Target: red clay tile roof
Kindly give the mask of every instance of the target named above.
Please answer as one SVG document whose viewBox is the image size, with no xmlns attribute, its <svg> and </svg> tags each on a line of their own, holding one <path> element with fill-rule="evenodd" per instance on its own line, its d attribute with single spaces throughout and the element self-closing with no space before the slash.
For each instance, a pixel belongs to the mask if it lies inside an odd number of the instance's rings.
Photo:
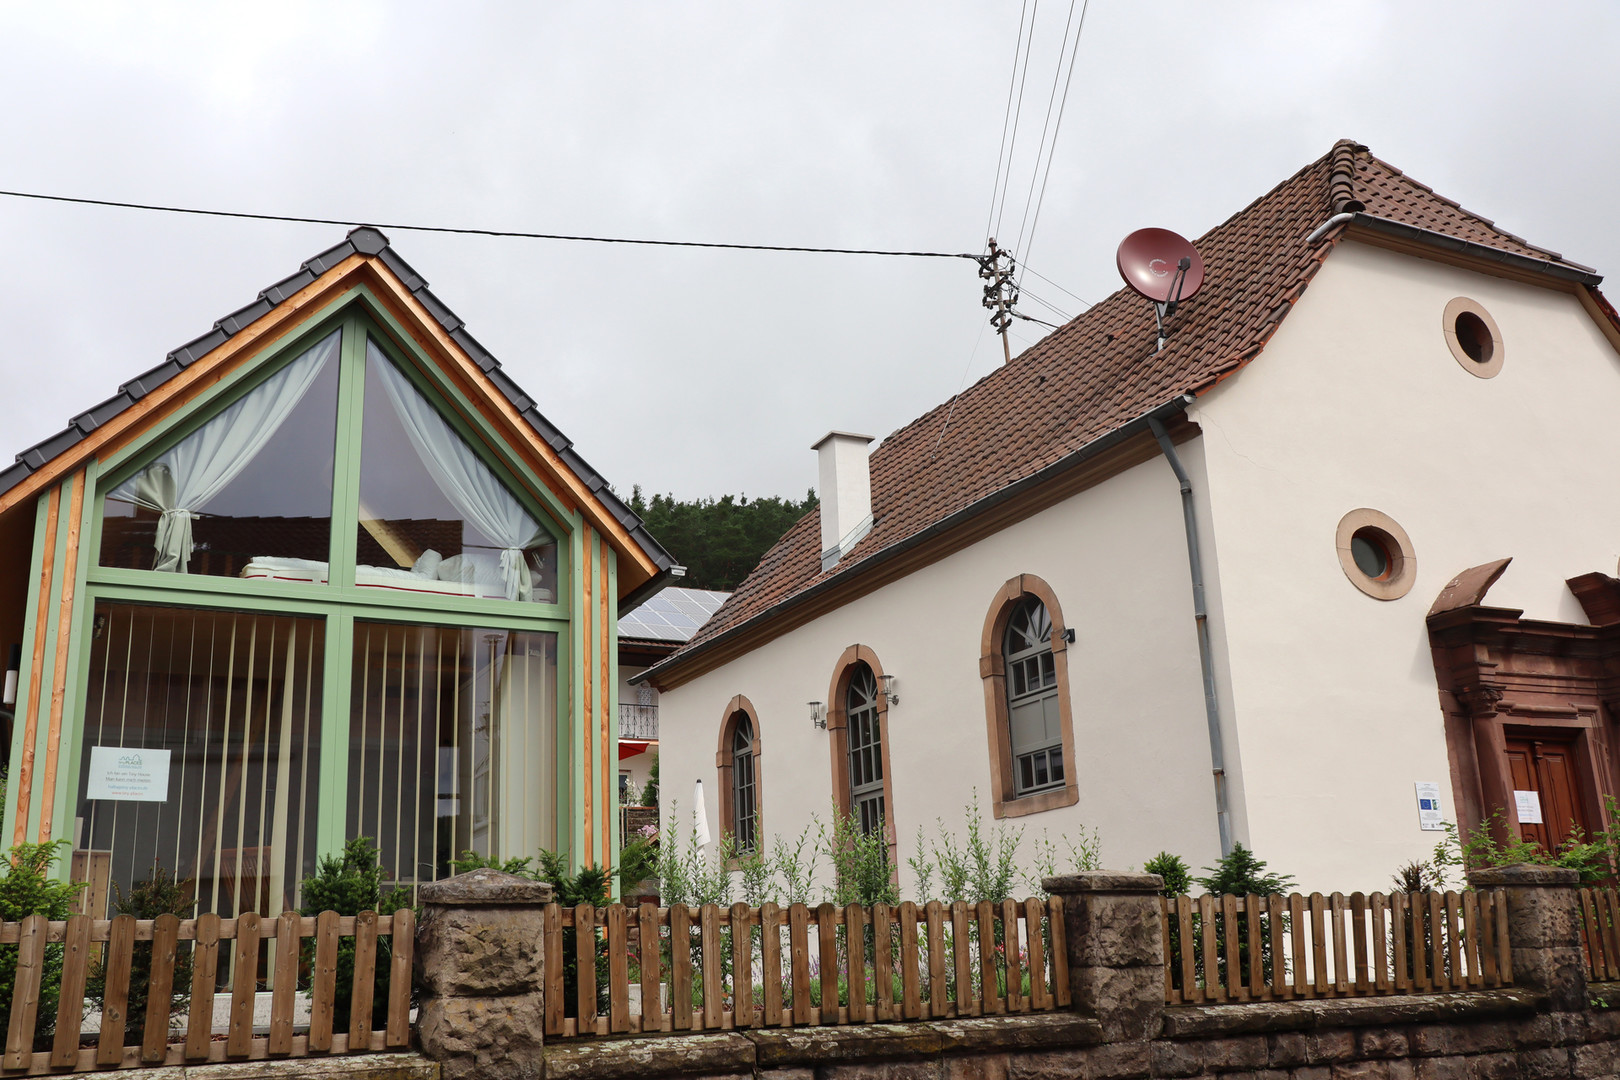
<svg viewBox="0 0 1620 1080">
<path fill-rule="evenodd" d="M 1257 355 L 1314 276 L 1342 230 L 1335 229 L 1311 246 L 1306 239 L 1336 212 L 1359 211 L 1523 256 L 1584 270 L 1497 228 L 1371 155 L 1363 145 L 1344 141 L 1195 242 L 1206 264 L 1205 285 L 1170 321 L 1169 344 L 1157 354 L 1151 314 L 1141 299 L 1123 288 L 945 403 L 890 435 L 870 456 L 874 528 L 831 571 L 821 572 L 819 513 L 812 512 L 796 523 L 668 665 L 812 586 L 861 573 L 864 561 L 954 513 L 1036 472 L 1180 394 L 1201 392 Z"/>
</svg>

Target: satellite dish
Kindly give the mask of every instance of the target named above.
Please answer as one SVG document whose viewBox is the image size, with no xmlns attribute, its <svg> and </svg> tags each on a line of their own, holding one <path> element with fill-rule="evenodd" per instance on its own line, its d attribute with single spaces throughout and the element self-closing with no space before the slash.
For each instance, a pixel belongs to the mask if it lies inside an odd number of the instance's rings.
<svg viewBox="0 0 1620 1080">
<path fill-rule="evenodd" d="M 1116 258 L 1117 267 L 1127 286 L 1153 303 L 1157 329 L 1158 349 L 1162 351 L 1168 339 L 1163 320 L 1175 313 L 1179 303 L 1198 293 L 1204 281 L 1204 263 L 1196 248 L 1184 238 L 1168 229 L 1144 228 L 1129 234 L 1119 245 Z"/>
<path fill-rule="evenodd" d="M 1117 266 L 1124 281 L 1132 290 L 1155 303 L 1172 304 L 1190 298 L 1198 292 L 1204 280 L 1204 263 L 1196 248 L 1184 238 L 1168 229 L 1144 228 L 1131 233 L 1120 243 L 1117 254 Z"/>
</svg>

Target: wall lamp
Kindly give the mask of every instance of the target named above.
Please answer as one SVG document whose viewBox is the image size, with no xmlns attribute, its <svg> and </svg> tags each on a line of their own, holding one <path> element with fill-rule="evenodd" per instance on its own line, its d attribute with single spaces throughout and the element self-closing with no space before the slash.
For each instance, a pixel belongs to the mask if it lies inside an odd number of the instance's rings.
<svg viewBox="0 0 1620 1080">
<path fill-rule="evenodd" d="M 825 710 L 824 703 L 820 701 L 812 701 L 807 703 L 810 707 L 813 724 L 815 728 L 825 730 L 827 726 L 826 714 Z"/>
<path fill-rule="evenodd" d="M 896 678 L 893 674 L 884 674 L 879 677 L 883 694 L 889 706 L 898 705 L 899 698 L 894 689 Z"/>
</svg>

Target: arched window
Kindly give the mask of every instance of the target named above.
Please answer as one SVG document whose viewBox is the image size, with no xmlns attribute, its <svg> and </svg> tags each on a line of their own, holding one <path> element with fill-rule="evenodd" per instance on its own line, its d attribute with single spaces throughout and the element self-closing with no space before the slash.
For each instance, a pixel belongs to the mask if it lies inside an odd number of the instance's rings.
<svg viewBox="0 0 1620 1080">
<path fill-rule="evenodd" d="M 1078 803 L 1071 703 L 1067 663 L 1068 641 L 1056 595 L 1039 577 L 1027 574 L 1011 578 L 1000 590 L 986 618 L 981 644 L 980 674 L 984 682 L 988 718 L 993 813 L 996 818 L 1020 816 Z"/>
<path fill-rule="evenodd" d="M 888 702 L 880 687 L 883 670 L 873 649 L 863 645 L 851 645 L 836 663 L 827 699 L 834 803 L 841 813 L 852 815 L 864 830 L 884 836 L 892 861 L 897 855 L 891 765 L 889 757 L 887 722 Z"/>
<path fill-rule="evenodd" d="M 870 667 L 863 662 L 857 664 L 849 679 L 845 704 L 848 728 L 848 759 L 850 778 L 850 812 L 857 817 L 864 832 L 880 832 L 885 818 L 885 801 L 882 733 L 879 719 L 877 681 Z"/>
<path fill-rule="evenodd" d="M 732 813 L 728 823 L 735 837 L 739 851 L 753 851 L 756 846 L 757 807 L 753 728 L 746 714 L 738 713 L 735 718 L 732 739 Z"/>
<path fill-rule="evenodd" d="M 1014 611 L 1004 636 L 1003 653 L 1006 670 L 1010 742 L 1015 796 L 1022 796 L 1063 784 L 1065 776 L 1057 684 L 1051 638 L 1051 619 L 1043 602 L 1036 596 L 1025 596 Z"/>
<path fill-rule="evenodd" d="M 729 701 L 723 715 L 715 763 L 719 774 L 720 820 L 722 829 L 734 836 L 738 853 L 756 851 L 760 832 L 762 776 L 762 743 L 759 719 L 750 701 L 744 695 L 737 695 Z"/>
</svg>

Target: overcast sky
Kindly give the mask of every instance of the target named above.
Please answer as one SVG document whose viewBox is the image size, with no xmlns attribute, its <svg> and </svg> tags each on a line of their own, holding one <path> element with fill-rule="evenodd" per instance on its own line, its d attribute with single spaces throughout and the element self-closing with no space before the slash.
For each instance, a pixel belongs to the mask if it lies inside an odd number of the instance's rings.
<svg viewBox="0 0 1620 1080">
<path fill-rule="evenodd" d="M 671 239 L 967 251 L 983 248 L 1022 5 L 1018 2 L 517 4 L 49 4 L 0 2 L 0 189 L 320 217 Z M 1346 136 L 1388 161 L 1509 230 L 1605 272 L 1620 269 L 1619 7 L 1611 3 L 1194 3 L 1091 0 L 1038 226 L 1018 248 L 1030 266 L 1075 296 L 1093 300 L 1117 287 L 1113 250 L 1126 231 L 1156 224 L 1196 237 Z M 885 435 L 1001 363 L 971 262 L 824 255 L 715 252 L 394 233 L 392 242 L 612 483 L 694 496 L 800 494 L 815 481 L 812 441 L 833 427 Z M 0 198 L 0 451 L 6 458 L 43 437 L 343 235 L 342 227 L 204 219 Z M 1000 238 L 1013 243 L 1024 212 L 1069 3 L 1040 2 Z M 1031 278 L 1028 286 L 1072 317 L 1080 301 Z M 1015 352 L 1042 331 L 1022 323 Z"/>
</svg>

